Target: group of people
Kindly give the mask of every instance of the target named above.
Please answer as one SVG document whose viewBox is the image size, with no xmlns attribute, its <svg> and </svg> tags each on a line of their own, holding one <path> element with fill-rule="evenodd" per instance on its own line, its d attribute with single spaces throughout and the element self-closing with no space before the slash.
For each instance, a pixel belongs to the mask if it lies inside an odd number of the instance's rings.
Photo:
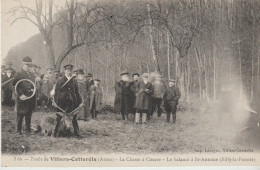
<svg viewBox="0 0 260 170">
<path fill-rule="evenodd" d="M 36 107 L 40 106 L 39 103 L 43 104 L 46 107 L 53 107 L 57 113 L 58 112 L 69 113 L 78 108 L 79 112 L 73 116 L 72 122 L 74 129 L 74 133 L 76 136 L 80 136 L 77 120 L 87 120 L 91 118 L 95 119 L 97 117 L 97 113 L 101 110 L 102 99 L 103 95 L 101 87 L 99 85 L 101 80 L 93 78 L 93 74 L 89 73 L 85 76 L 83 69 L 80 69 L 73 71 L 73 65 L 69 64 L 64 66 L 64 71 L 61 75 L 57 70 L 53 74 L 53 69 L 48 68 L 46 74 L 41 74 L 40 69 L 33 69 L 38 67 L 33 64 L 30 57 L 23 58 L 21 71 L 17 72 L 10 66 L 7 67 L 2 70 L 2 93 L 4 93 L 2 100 L 2 105 L 12 105 L 10 101 L 15 100 L 15 110 L 17 113 L 17 124 L 16 128 L 17 134 L 22 134 L 22 123 L 25 116 L 26 132 L 29 134 L 31 130 L 31 119 L 33 111 Z M 62 118 L 58 113 L 57 115 L 57 124 L 54 133 L 54 137 L 57 131 Z"/>
<path fill-rule="evenodd" d="M 175 123 L 176 121 L 176 112 L 179 99 L 181 95 L 179 90 L 174 79 L 168 79 L 169 84 L 167 86 L 161 74 L 157 72 L 152 73 L 148 74 L 149 73 L 143 73 L 140 77 L 140 74 L 136 73 L 132 74 L 132 80 L 131 80 L 128 72 L 125 71 L 120 74 L 120 81 L 117 82 L 115 88 L 116 93 L 115 102 L 114 106 L 116 111 L 122 113 L 122 118 L 124 121 L 128 121 L 128 113 L 135 113 L 135 123 L 137 124 L 141 123 L 142 124 L 146 124 L 147 122 L 153 115 L 157 108 L 158 117 L 160 117 L 163 111 L 162 106 L 162 102 L 164 102 L 165 109 L 167 116 L 167 122 L 170 122 L 170 117 L 172 113 L 172 122 Z"/>
<path fill-rule="evenodd" d="M 87 121 L 91 118 L 97 118 L 97 114 L 101 109 L 103 94 L 100 85 L 100 79 L 93 79 L 93 75 L 89 73 L 85 76 L 83 69 L 73 70 L 73 65 L 69 64 L 64 66 L 64 71 L 61 75 L 57 70 L 53 74 L 53 69 L 49 68 L 45 74 L 40 73 L 41 68 L 32 63 L 32 59 L 28 56 L 23 59 L 21 71 L 17 72 L 9 65 L 2 74 L 2 90 L 4 94 L 3 104 L 9 103 L 13 98 L 15 101 L 15 110 L 17 114 L 17 133 L 21 134 L 23 118 L 25 117 L 26 133 L 30 133 L 31 129 L 31 119 L 33 110 L 37 107 L 37 103 L 42 103 L 46 107 L 53 107 L 57 113 L 63 113 L 64 114 L 72 113 L 76 110 L 79 110 L 78 114 L 73 114 L 72 123 L 75 135 L 80 137 L 79 128 L 77 121 L 79 119 Z M 133 112 L 135 116 L 135 124 L 146 124 L 156 110 L 159 118 L 163 111 L 162 106 L 162 102 L 164 102 L 165 109 L 167 116 L 167 122 L 170 122 L 171 113 L 173 118 L 172 122 L 176 123 L 176 110 L 180 96 L 180 92 L 173 79 L 169 79 L 169 84 L 167 85 L 160 74 L 161 73 L 143 73 L 141 76 L 137 73 L 133 74 L 131 79 L 128 72 L 125 71 L 120 74 L 120 80 L 116 82 L 115 87 L 116 94 L 114 107 L 116 112 L 121 112 L 123 121 L 128 121 L 128 115 Z M 63 115 L 57 114 L 56 125 L 54 132 L 54 136 L 56 135 Z M 29 81 L 22 81 L 24 80 L 31 80 Z"/>
</svg>

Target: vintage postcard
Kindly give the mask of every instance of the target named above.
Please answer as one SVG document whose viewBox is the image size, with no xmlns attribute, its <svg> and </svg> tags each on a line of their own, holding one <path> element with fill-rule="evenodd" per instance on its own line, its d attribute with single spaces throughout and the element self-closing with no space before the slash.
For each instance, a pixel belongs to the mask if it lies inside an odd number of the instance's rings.
<svg viewBox="0 0 260 170">
<path fill-rule="evenodd" d="M 159 167 L 186 166 L 260 166 L 260 0 L 254 0 L 88 0 L 1 0 L 1 7 L 1 167 L 8 167 Z"/>
</svg>

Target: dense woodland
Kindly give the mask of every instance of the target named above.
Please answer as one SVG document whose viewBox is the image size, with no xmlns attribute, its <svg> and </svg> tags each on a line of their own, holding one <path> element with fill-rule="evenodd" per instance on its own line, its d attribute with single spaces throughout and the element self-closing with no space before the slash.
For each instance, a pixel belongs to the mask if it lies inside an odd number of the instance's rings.
<svg viewBox="0 0 260 170">
<path fill-rule="evenodd" d="M 244 91 L 249 101 L 253 104 L 259 96 L 257 92 L 260 78 L 260 4 L 260 0 L 115 0 L 87 0 L 83 1 L 77 0 L 67 0 L 64 5 L 57 6 L 54 2 L 59 0 L 31 0 L 36 8 L 28 8 L 23 1 L 14 8 L 10 10 L 8 14 L 14 25 L 17 20 L 27 20 L 26 24 L 32 24 L 39 28 L 39 35 L 35 35 L 26 42 L 13 47 L 9 52 L 5 60 L 12 61 L 17 69 L 23 57 L 27 55 L 33 58 L 36 64 L 44 69 L 51 67 L 62 71 L 63 65 L 69 63 L 73 63 L 76 69 L 83 68 L 86 72 L 92 72 L 94 76 L 101 79 L 106 102 L 114 95 L 114 85 L 119 76 L 120 71 L 127 69 L 131 73 L 137 72 L 142 73 L 156 71 L 160 71 L 165 79 L 172 78 L 176 79 L 182 94 L 182 100 L 189 101 L 194 98 L 199 98 L 211 101 L 218 99 L 221 88 L 228 85 L 236 85 L 238 94 Z"/>
</svg>

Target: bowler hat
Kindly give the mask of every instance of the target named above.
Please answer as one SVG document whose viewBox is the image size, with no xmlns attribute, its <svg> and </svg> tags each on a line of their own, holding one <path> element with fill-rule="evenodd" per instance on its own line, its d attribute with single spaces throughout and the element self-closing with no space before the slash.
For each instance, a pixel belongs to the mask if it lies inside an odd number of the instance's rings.
<svg viewBox="0 0 260 170">
<path fill-rule="evenodd" d="M 67 69 L 73 70 L 71 69 L 73 69 L 73 65 L 72 64 L 68 64 L 64 66 L 65 71 Z"/>
<path fill-rule="evenodd" d="M 21 63 L 26 64 L 32 64 L 32 59 L 28 56 L 27 56 L 23 58 L 23 62 Z"/>
</svg>

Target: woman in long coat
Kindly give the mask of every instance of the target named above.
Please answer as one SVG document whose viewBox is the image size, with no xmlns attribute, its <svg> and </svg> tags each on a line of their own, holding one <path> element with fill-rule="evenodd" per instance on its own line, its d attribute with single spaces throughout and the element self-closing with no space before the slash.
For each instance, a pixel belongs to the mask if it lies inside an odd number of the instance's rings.
<svg viewBox="0 0 260 170">
<path fill-rule="evenodd" d="M 78 71 L 78 75 L 76 79 L 78 84 L 79 91 L 81 98 L 82 102 L 88 99 L 87 84 L 87 80 L 82 69 L 79 69 Z M 87 121 L 90 117 L 89 105 L 89 101 L 90 100 L 86 101 L 84 107 L 81 108 L 78 114 L 78 118 L 79 120 L 83 120 Z"/>
<path fill-rule="evenodd" d="M 140 115 L 142 114 L 142 123 L 146 123 L 147 118 L 147 114 L 148 114 L 151 107 L 151 97 L 153 93 L 154 89 L 153 90 L 153 86 L 149 81 L 148 83 L 148 78 L 149 74 L 148 73 L 144 73 L 142 76 L 143 81 L 142 79 L 139 83 L 136 95 L 135 107 L 136 109 L 135 119 L 135 123 L 139 123 L 140 119 Z"/>
<path fill-rule="evenodd" d="M 92 116 L 93 119 L 97 118 L 97 113 L 101 111 L 101 107 L 102 103 L 103 93 L 101 87 L 99 86 L 100 80 L 95 78 L 93 86 L 92 84 L 90 88 L 90 94 L 89 92 L 90 98 L 90 112 Z"/>
</svg>

